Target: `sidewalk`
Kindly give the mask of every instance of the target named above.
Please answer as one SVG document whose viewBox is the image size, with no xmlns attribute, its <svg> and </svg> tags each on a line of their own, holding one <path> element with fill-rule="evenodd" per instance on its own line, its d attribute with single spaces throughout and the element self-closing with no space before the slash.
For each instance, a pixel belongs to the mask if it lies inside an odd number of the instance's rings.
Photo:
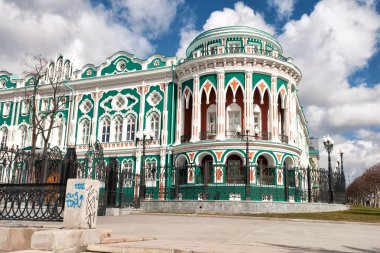
<svg viewBox="0 0 380 253">
<path fill-rule="evenodd" d="M 344 252 L 365 252 L 369 253 L 380 252 L 380 225 L 365 224 L 303 221 L 281 220 L 264 218 L 207 216 L 187 215 L 177 215 L 132 214 L 123 216 L 108 216 L 98 217 L 98 228 L 112 229 L 112 237 L 155 237 L 157 240 L 104 244 L 108 247 L 124 247 L 174 249 L 201 252 L 218 252 L 222 253 L 241 252 L 331 252 L 339 253 Z M 0 226 L 19 225 L 28 225 L 60 228 L 64 224 L 57 222 L 40 222 L 0 221 Z"/>
</svg>

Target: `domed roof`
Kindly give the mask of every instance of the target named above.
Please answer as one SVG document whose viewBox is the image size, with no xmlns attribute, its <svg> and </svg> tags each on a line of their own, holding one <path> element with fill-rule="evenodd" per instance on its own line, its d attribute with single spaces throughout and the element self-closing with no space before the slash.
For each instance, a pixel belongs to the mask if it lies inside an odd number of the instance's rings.
<svg viewBox="0 0 380 253">
<path fill-rule="evenodd" d="M 254 28 L 246 26 L 227 26 L 225 27 L 221 27 L 209 30 L 206 31 L 200 34 L 191 42 L 186 51 L 186 56 L 189 57 L 194 48 L 200 44 L 204 43 L 208 41 L 223 37 L 231 37 L 231 36 L 235 37 L 239 36 L 255 38 L 261 39 L 270 43 L 273 44 L 280 54 L 282 53 L 282 48 L 280 44 L 273 35 L 261 30 Z"/>
</svg>

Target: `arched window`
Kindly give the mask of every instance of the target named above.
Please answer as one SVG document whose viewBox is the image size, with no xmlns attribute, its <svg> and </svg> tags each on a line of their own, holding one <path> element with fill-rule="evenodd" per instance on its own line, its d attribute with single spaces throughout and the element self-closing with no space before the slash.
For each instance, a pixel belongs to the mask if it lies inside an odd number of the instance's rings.
<svg viewBox="0 0 380 253">
<path fill-rule="evenodd" d="M 241 126 L 241 109 L 239 105 L 235 103 L 233 103 L 227 107 L 227 131 L 236 131 L 237 127 L 240 126 Z"/>
<path fill-rule="evenodd" d="M 5 145 L 7 143 L 8 135 L 8 129 L 5 127 L 4 127 L 1 132 L 2 134 L 1 143 Z"/>
<path fill-rule="evenodd" d="M 150 128 L 154 133 L 154 139 L 159 139 L 160 133 L 160 117 L 157 112 L 152 112 L 150 116 Z"/>
<path fill-rule="evenodd" d="M 135 138 L 135 124 L 136 120 L 134 116 L 133 115 L 129 115 L 127 119 L 127 123 L 126 136 L 126 140 L 129 141 L 134 140 Z"/>
<path fill-rule="evenodd" d="M 114 140 L 115 142 L 119 142 L 122 141 L 122 136 L 123 122 L 121 117 L 119 116 L 118 115 L 115 119 L 115 129 Z"/>
<path fill-rule="evenodd" d="M 107 117 L 103 119 L 102 124 L 103 124 L 102 127 L 102 134 L 101 138 L 102 142 L 109 142 L 110 140 L 110 119 Z"/>
<path fill-rule="evenodd" d="M 254 109 L 253 107 L 254 115 L 254 130 L 258 129 L 259 132 L 261 132 L 261 111 L 260 107 L 256 104 L 254 104 Z"/>
<path fill-rule="evenodd" d="M 24 148 L 26 143 L 28 132 L 27 133 L 27 128 L 24 126 L 22 126 L 20 130 L 21 130 L 21 148 Z"/>
<path fill-rule="evenodd" d="M 90 124 L 89 120 L 85 119 L 82 122 L 82 144 L 87 144 L 89 141 L 89 136 Z"/>
<path fill-rule="evenodd" d="M 209 131 L 211 133 L 216 133 L 216 105 L 214 104 L 212 105 L 210 105 L 207 110 L 207 131 Z"/>
<path fill-rule="evenodd" d="M 155 187 L 156 185 L 156 176 L 157 168 L 156 161 L 146 161 L 145 163 L 145 167 L 146 185 L 148 187 Z"/>
</svg>

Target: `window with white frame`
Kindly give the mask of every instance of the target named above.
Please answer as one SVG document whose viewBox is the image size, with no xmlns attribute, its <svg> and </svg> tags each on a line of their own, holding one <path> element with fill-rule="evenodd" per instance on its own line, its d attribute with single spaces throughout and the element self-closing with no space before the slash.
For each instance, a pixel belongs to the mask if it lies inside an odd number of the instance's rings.
<svg viewBox="0 0 380 253">
<path fill-rule="evenodd" d="M 41 111 L 46 111 L 48 108 L 47 109 L 48 105 L 48 99 L 42 99 L 41 102 Z"/>
<path fill-rule="evenodd" d="M 157 140 L 158 138 L 159 140 L 160 132 L 160 117 L 157 112 L 152 112 L 150 116 L 150 129 L 154 134 L 153 138 Z"/>
<path fill-rule="evenodd" d="M 22 149 L 23 148 L 27 145 L 26 144 L 28 132 L 26 126 L 22 126 L 20 130 L 21 134 L 21 141 L 20 145 Z"/>
<path fill-rule="evenodd" d="M 82 135 L 81 137 L 82 144 L 87 144 L 89 141 L 89 139 L 90 123 L 88 119 L 84 119 L 82 122 L 82 127 L 81 131 Z"/>
<path fill-rule="evenodd" d="M 133 162 L 131 161 L 123 161 L 122 167 L 122 171 L 124 176 L 124 187 L 128 187 L 132 186 L 133 174 Z"/>
<path fill-rule="evenodd" d="M 64 127 L 63 122 L 60 122 L 58 128 L 58 146 L 63 146 L 63 142 L 62 144 L 64 133 Z"/>
<path fill-rule="evenodd" d="M 21 102 L 21 113 L 24 115 L 28 113 L 28 105 L 27 100 L 26 102 L 25 100 Z"/>
<path fill-rule="evenodd" d="M 7 143 L 8 137 L 8 130 L 5 126 L 1 131 L 2 136 L 1 140 L 1 144 L 5 144 L 4 145 Z"/>
<path fill-rule="evenodd" d="M 216 133 L 216 105 L 212 104 L 214 105 L 210 105 L 207 110 L 207 131 L 209 131 L 211 133 Z"/>
<path fill-rule="evenodd" d="M 240 106 L 235 103 L 232 103 L 231 105 L 227 107 L 227 131 L 236 131 L 237 127 L 240 126 L 241 128 L 241 110 Z"/>
<path fill-rule="evenodd" d="M 133 115 L 129 115 L 127 119 L 126 134 L 126 140 L 129 141 L 134 140 L 135 138 L 135 127 L 136 119 Z"/>
<path fill-rule="evenodd" d="M 238 42 L 232 42 L 228 43 L 228 52 L 231 53 L 239 53 L 240 49 L 240 43 Z"/>
<path fill-rule="evenodd" d="M 254 104 L 254 109 L 253 107 L 254 115 L 254 130 L 258 129 L 259 132 L 261 132 L 261 111 L 260 107 L 256 104 Z"/>
<path fill-rule="evenodd" d="M 213 55 L 217 54 L 217 48 L 218 44 L 211 44 L 213 45 L 209 45 L 208 48 L 209 50 L 208 55 Z"/>
<path fill-rule="evenodd" d="M 3 117 L 7 117 L 9 115 L 10 107 L 10 102 L 5 102 L 3 106 Z"/>
<path fill-rule="evenodd" d="M 146 185 L 148 187 L 152 187 L 156 186 L 156 174 L 157 170 L 156 161 L 146 161 L 145 163 L 145 167 Z"/>
<path fill-rule="evenodd" d="M 119 116 L 117 116 L 114 121 L 115 121 L 114 128 L 114 140 L 115 142 L 119 142 L 122 141 L 122 136 L 123 122 L 121 117 Z"/>
<path fill-rule="evenodd" d="M 110 125 L 111 123 L 109 118 L 107 117 L 103 119 L 102 124 L 102 134 L 101 138 L 102 142 L 109 142 L 110 140 Z"/>
</svg>

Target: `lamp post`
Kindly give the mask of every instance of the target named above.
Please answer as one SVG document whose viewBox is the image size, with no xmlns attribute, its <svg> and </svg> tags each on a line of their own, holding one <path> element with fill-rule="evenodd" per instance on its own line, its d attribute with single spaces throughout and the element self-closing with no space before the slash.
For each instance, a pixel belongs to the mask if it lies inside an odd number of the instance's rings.
<svg viewBox="0 0 380 253">
<path fill-rule="evenodd" d="M 246 166 L 245 185 L 246 191 L 245 189 L 246 195 L 246 200 L 250 200 L 250 182 L 249 163 L 249 139 L 250 135 L 249 134 L 250 130 L 248 125 L 246 125 L 245 130 L 245 134 L 242 134 L 242 130 L 240 126 L 238 125 L 236 128 L 236 130 L 238 137 L 244 140 L 246 145 L 245 162 Z M 258 133 L 258 128 L 257 127 L 254 131 L 256 136 Z"/>
<path fill-rule="evenodd" d="M 145 195 L 146 188 L 145 181 L 145 157 L 146 145 L 146 141 L 148 140 L 152 141 L 154 136 L 154 132 L 146 129 L 146 130 L 143 131 L 143 133 L 139 132 L 136 133 L 136 146 L 141 140 L 143 151 L 142 149 L 141 164 L 141 168 L 140 173 L 141 177 L 141 181 L 139 189 L 139 202 L 144 199 Z"/>
<path fill-rule="evenodd" d="M 329 193 L 329 202 L 332 203 L 333 203 L 333 199 L 332 180 L 332 174 L 331 161 L 331 157 L 330 155 L 333 149 L 334 141 L 328 134 L 327 136 L 323 137 L 323 143 L 326 150 L 328 154 L 328 167 Z"/>
<path fill-rule="evenodd" d="M 343 162 L 343 151 L 344 150 L 340 149 L 340 153 L 341 167 L 341 175 L 340 173 L 341 179 L 341 186 L 342 192 L 344 192 L 345 194 L 346 189 L 345 174 L 344 175 Z M 345 202 L 346 204 L 346 201 Z"/>
</svg>

